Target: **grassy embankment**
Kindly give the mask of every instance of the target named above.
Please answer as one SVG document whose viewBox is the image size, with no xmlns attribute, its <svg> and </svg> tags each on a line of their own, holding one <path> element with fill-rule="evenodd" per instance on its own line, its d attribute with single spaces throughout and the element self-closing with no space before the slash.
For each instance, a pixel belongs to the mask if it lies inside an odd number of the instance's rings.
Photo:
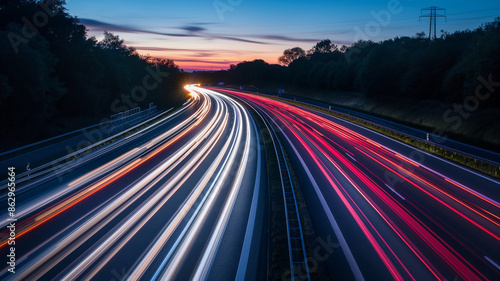
<svg viewBox="0 0 500 281">
<path fill-rule="evenodd" d="M 281 280 L 285 277 L 289 277 L 290 264 L 289 263 L 287 234 L 283 192 L 280 176 L 278 163 L 270 133 L 258 114 L 251 110 L 251 113 L 254 117 L 261 133 L 262 141 L 266 154 L 267 169 L 269 190 L 269 224 L 268 259 L 269 263 L 267 276 L 269 280 Z M 289 170 L 297 201 L 304 234 L 307 256 L 312 258 L 313 254 L 312 249 L 318 242 L 313 239 L 318 235 L 316 235 L 308 209 L 298 181 L 287 154 L 285 153 L 285 158 L 289 166 Z M 322 275 L 324 277 L 326 271 L 322 263 L 316 269 L 310 272 L 311 276 L 316 280 L 320 280 Z"/>
<path fill-rule="evenodd" d="M 366 98 L 361 93 L 343 93 L 328 91 L 320 91 L 291 88 L 286 88 L 288 94 L 304 97 L 363 112 L 422 129 L 432 132 L 435 128 L 443 128 L 449 137 L 456 140 L 496 151 L 500 150 L 500 124 L 495 117 L 500 115 L 500 109 L 480 109 L 470 114 L 469 118 L 463 119 L 461 124 L 457 130 L 452 130 L 453 123 L 446 123 L 442 115 L 447 109 L 452 108 L 452 104 L 448 104 L 436 101 L 414 101 L 407 99 L 389 99 L 379 100 Z M 413 146 L 451 160 L 489 175 L 500 178 L 500 167 L 479 160 L 441 147 L 437 145 L 396 132 L 358 118 L 298 102 L 291 102 L 303 106 L 321 111 L 379 132 Z M 276 92 L 276 85 L 271 85 L 258 89 L 265 92 Z"/>
</svg>

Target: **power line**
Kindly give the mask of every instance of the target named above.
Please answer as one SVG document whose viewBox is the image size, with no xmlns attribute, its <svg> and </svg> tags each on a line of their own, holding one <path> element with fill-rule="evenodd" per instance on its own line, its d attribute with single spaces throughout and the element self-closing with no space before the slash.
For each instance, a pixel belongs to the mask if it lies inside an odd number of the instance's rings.
<svg viewBox="0 0 500 281">
<path fill-rule="evenodd" d="M 420 18 L 427 17 L 431 18 L 430 19 L 429 34 L 429 40 L 435 40 L 437 36 L 436 31 L 437 27 L 437 23 L 436 22 L 438 17 L 442 18 L 446 18 L 446 9 L 442 8 L 439 8 L 435 6 L 432 6 L 427 8 L 421 9 L 421 14 Z M 427 14 L 423 14 L 425 10 L 430 12 Z M 441 12 L 438 14 L 437 10 Z M 431 35 L 433 34 L 434 36 Z"/>
</svg>

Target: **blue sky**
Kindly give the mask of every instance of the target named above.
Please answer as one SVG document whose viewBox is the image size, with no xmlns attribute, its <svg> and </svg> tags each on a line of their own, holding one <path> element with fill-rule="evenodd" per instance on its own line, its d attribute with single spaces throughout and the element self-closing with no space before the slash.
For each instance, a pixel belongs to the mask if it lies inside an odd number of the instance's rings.
<svg viewBox="0 0 500 281">
<path fill-rule="evenodd" d="M 298 46 L 308 50 L 319 40 L 328 38 L 339 45 L 348 45 L 359 39 L 367 39 L 378 41 L 399 36 L 412 36 L 421 31 L 428 33 L 429 25 L 428 20 L 419 20 L 421 9 L 431 6 L 446 8 L 447 21 L 438 20 L 438 29 L 453 32 L 457 30 L 473 29 L 485 22 L 489 22 L 500 15 L 500 1 L 433 1 L 399 0 L 348 1 L 342 0 L 312 1 L 214 0 L 187 0 L 183 1 L 155 0 L 134 1 L 130 0 L 89 0 L 83 1 L 67 0 L 67 7 L 71 15 L 77 16 L 90 29 L 89 34 L 101 39 L 103 30 L 108 30 L 124 39 L 127 45 L 136 47 L 141 54 L 148 54 L 152 56 L 172 59 L 185 70 L 202 69 L 226 69 L 232 63 L 260 58 L 274 64 L 285 49 Z"/>
</svg>

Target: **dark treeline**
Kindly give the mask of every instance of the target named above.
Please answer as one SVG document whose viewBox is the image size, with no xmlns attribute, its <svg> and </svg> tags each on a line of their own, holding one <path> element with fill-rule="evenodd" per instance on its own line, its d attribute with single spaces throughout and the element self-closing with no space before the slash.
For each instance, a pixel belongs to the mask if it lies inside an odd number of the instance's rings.
<svg viewBox="0 0 500 281">
<path fill-rule="evenodd" d="M 171 60 L 157 59 L 139 55 L 133 48 L 127 47 L 119 37 L 106 32 L 103 40 L 99 42 L 93 37 L 88 37 L 85 26 L 80 24 L 78 18 L 69 15 L 65 7 L 65 1 L 5 0 L 0 0 L 0 105 L 2 109 L 0 115 L 2 135 L 2 150 L 48 137 L 96 123 L 112 114 L 138 106 L 145 108 L 151 101 L 163 109 L 178 104 L 183 99 L 182 84 L 185 75 Z M 144 83 L 144 79 L 148 74 L 151 78 Z"/>
<path fill-rule="evenodd" d="M 329 40 L 324 40 L 316 44 L 312 49 L 305 51 L 298 47 L 286 50 L 279 59 L 281 65 L 269 64 L 261 60 L 240 63 L 231 66 L 229 70 L 209 73 L 205 72 L 195 72 L 192 77 L 204 83 L 214 83 L 220 81 L 237 84 L 251 84 L 256 86 L 264 82 L 277 82 L 298 87 L 350 92 L 363 92 L 367 98 L 400 97 L 419 100 L 436 100 L 449 103 L 462 103 L 465 97 L 474 94 L 476 89 L 481 83 L 478 79 L 482 77 L 487 80 L 500 81 L 500 19 L 473 30 L 460 31 L 452 34 L 445 33 L 439 38 L 430 42 L 422 32 L 412 38 L 408 37 L 400 37 L 377 43 L 370 41 L 359 41 L 349 47 L 344 46 L 338 47 Z M 484 106 L 500 107 L 500 95 L 491 95 Z"/>
</svg>

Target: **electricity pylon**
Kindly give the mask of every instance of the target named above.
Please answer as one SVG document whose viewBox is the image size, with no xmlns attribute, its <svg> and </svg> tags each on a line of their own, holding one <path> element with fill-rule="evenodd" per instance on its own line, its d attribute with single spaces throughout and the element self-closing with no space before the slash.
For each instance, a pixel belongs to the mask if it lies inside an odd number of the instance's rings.
<svg viewBox="0 0 500 281">
<path fill-rule="evenodd" d="M 436 26 L 437 26 L 436 22 L 438 17 L 441 18 L 446 18 L 446 9 L 437 7 L 436 6 L 432 6 L 427 8 L 421 9 L 421 14 L 420 18 L 427 17 L 431 18 L 430 19 L 429 34 L 429 40 L 435 40 L 437 36 L 436 31 Z M 424 11 L 429 11 L 429 13 L 424 15 Z M 437 12 L 439 11 L 440 13 Z M 433 38 L 432 36 L 433 33 Z"/>
</svg>

